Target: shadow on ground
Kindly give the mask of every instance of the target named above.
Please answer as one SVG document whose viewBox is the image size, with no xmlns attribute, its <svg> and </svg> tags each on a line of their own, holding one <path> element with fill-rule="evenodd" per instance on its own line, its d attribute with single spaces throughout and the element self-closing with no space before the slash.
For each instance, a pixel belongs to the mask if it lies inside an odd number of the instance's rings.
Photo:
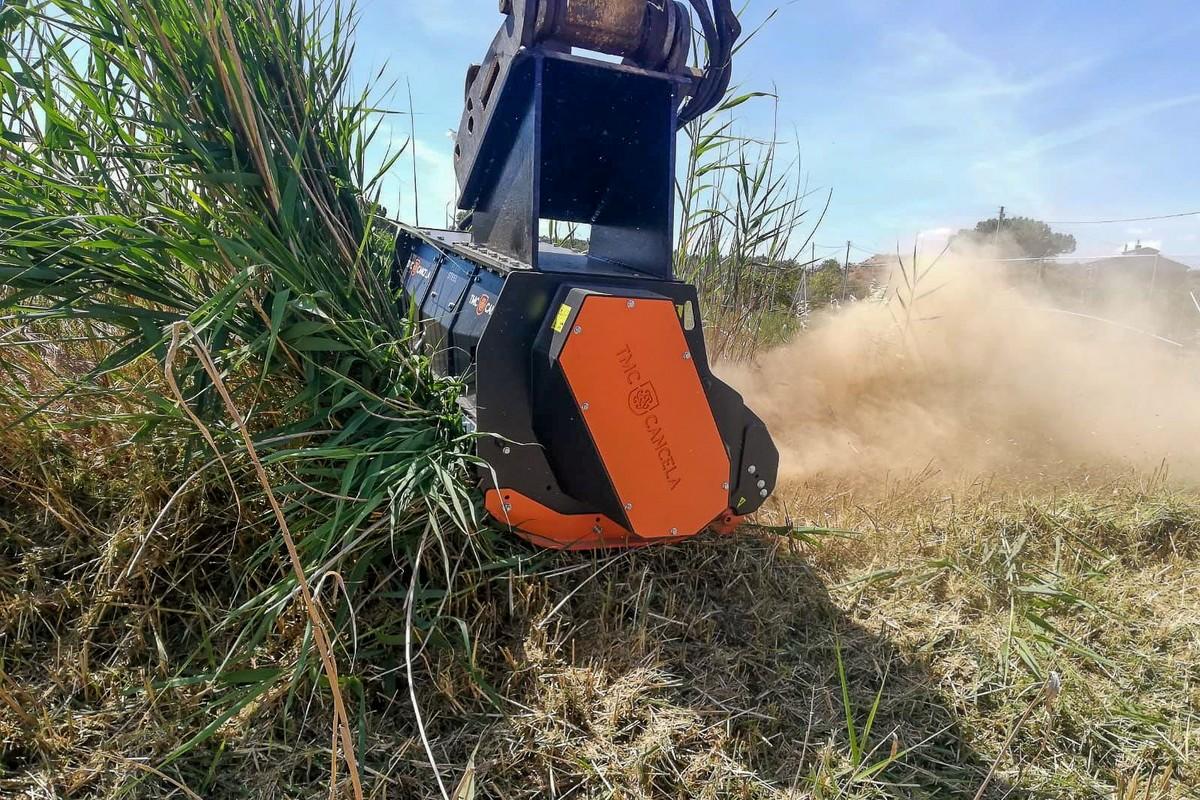
<svg viewBox="0 0 1200 800">
<path fill-rule="evenodd" d="M 513 708 L 482 737 L 477 762 L 481 797 L 975 797 L 990 766 L 967 742 L 951 696 L 942 690 L 924 658 L 892 642 L 897 637 L 864 628 L 836 606 L 828 591 L 790 542 L 768 537 L 709 538 L 679 547 L 632 552 L 599 564 L 599 573 L 579 556 L 562 556 L 560 576 L 514 580 L 510 608 L 515 618 L 500 621 L 499 661 L 488 671 Z M 993 779 L 983 797 L 1027 797 Z M 845 681 L 837 665 L 841 651 Z"/>
</svg>

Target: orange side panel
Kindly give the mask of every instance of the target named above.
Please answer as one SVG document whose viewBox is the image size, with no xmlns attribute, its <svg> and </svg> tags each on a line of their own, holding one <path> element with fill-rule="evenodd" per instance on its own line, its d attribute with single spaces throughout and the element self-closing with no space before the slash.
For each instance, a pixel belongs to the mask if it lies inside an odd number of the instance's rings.
<svg viewBox="0 0 1200 800">
<path fill-rule="evenodd" d="M 494 518 L 509 525 L 516 533 L 534 544 L 554 549 L 581 550 L 644 546 L 660 540 L 642 538 L 631 533 L 605 516 L 592 514 L 580 515 L 567 515 L 558 513 L 514 490 L 506 489 L 488 489 L 485 494 L 485 507 Z"/>
<path fill-rule="evenodd" d="M 674 307 L 670 300 L 599 296 L 587 297 L 558 359 L 635 534 L 650 539 L 696 534 L 729 507 L 729 461 Z"/>
</svg>

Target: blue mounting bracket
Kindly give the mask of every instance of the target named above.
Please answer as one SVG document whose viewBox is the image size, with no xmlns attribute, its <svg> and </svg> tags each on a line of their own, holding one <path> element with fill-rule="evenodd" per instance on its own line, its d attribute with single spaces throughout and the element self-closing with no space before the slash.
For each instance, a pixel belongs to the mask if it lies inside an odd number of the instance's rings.
<svg viewBox="0 0 1200 800">
<path fill-rule="evenodd" d="M 457 207 L 470 212 L 473 243 L 513 257 L 539 270 L 539 221 L 554 220 L 591 225 L 588 260 L 662 279 L 672 280 L 673 198 L 677 111 L 694 78 L 689 74 L 673 74 L 586 58 L 536 46 L 514 48 L 471 76 L 473 80 L 456 147 L 456 164 L 461 190 Z"/>
</svg>

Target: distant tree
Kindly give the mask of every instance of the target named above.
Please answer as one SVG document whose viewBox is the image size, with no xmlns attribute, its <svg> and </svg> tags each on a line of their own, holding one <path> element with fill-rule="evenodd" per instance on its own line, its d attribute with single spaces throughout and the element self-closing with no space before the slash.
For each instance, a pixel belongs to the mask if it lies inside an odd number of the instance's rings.
<svg viewBox="0 0 1200 800">
<path fill-rule="evenodd" d="M 814 308 L 829 304 L 834 298 L 841 298 L 843 279 L 843 273 L 842 266 L 836 259 L 825 259 L 809 277 L 809 301 Z"/>
<path fill-rule="evenodd" d="M 778 277 L 774 282 L 774 296 L 773 301 L 776 306 L 790 307 L 793 299 L 797 294 L 803 267 L 793 259 L 783 259 L 776 262 L 771 266 L 778 272 Z"/>
<path fill-rule="evenodd" d="M 1043 258 L 1074 252 L 1077 244 L 1074 236 L 1053 231 L 1047 223 L 1027 217 L 1011 217 L 1001 221 L 996 218 L 981 221 L 972 229 L 962 229 L 951 238 L 951 248 L 961 248 L 965 246 L 986 246 L 994 244 L 1001 248 L 1013 251 L 1024 257 Z"/>
</svg>

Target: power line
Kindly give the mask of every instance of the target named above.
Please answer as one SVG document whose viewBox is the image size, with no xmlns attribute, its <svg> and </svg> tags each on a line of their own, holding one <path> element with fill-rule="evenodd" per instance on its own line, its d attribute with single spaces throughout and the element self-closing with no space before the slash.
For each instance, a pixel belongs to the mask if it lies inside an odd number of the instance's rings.
<svg viewBox="0 0 1200 800">
<path fill-rule="evenodd" d="M 852 249 L 872 255 L 882 252 L 880 249 L 871 249 L 854 244 L 851 244 Z M 820 249 L 830 251 L 837 251 L 839 252 L 844 249 L 845 245 L 823 245 L 818 243 L 816 246 Z"/>
<path fill-rule="evenodd" d="M 876 255 L 884 252 L 880 249 L 873 249 L 861 247 L 857 245 L 852 245 L 852 249 L 865 253 L 869 255 Z"/>
<path fill-rule="evenodd" d="M 1200 211 L 1190 211 L 1163 215 L 1131 218 L 1096 220 L 1071 220 L 1045 221 L 1049 224 L 1067 225 L 1080 224 L 1106 224 L 1160 220 L 1193 216 L 1200 215 Z"/>
</svg>

